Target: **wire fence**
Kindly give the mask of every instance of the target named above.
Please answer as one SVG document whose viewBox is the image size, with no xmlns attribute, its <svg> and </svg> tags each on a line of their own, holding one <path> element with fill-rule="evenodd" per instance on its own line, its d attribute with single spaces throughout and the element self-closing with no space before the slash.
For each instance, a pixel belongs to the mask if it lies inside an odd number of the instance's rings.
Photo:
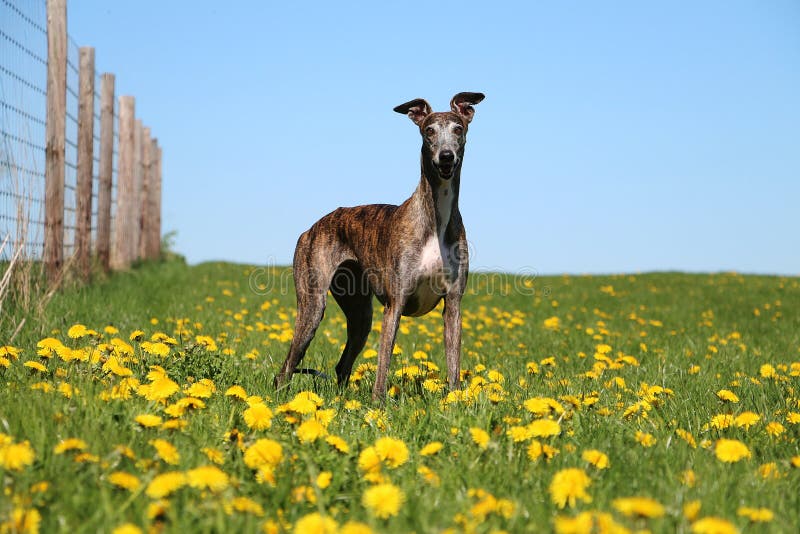
<svg viewBox="0 0 800 534">
<path fill-rule="evenodd" d="M 53 57 L 48 49 L 48 11 L 51 0 L 0 0 L 0 245 L 6 240 L 6 247 L 0 247 L 0 262 L 7 261 L 17 254 L 28 260 L 44 260 L 47 243 L 47 214 L 48 152 L 47 122 L 48 106 L 48 63 Z M 157 184 L 149 184 L 151 192 L 157 186 L 157 198 L 144 197 L 151 193 L 139 183 L 129 192 L 124 212 L 131 221 L 117 221 L 118 206 L 119 156 L 123 149 L 120 145 L 120 112 L 111 95 L 113 118 L 112 149 L 107 153 L 111 160 L 111 218 L 108 225 L 112 250 L 118 236 L 120 241 L 133 237 L 144 243 L 144 239 L 134 229 L 148 226 L 144 218 L 157 218 L 156 238 L 160 233 L 160 149 L 154 139 L 143 139 L 138 131 L 136 154 L 125 159 L 130 163 L 126 174 L 140 178 L 150 171 Z M 62 112 L 65 120 L 63 194 L 63 236 L 56 248 L 63 248 L 59 256 L 68 258 L 77 252 L 80 231 L 78 190 L 79 174 L 79 109 L 81 98 L 81 49 L 72 37 L 67 34 L 66 63 L 66 110 Z M 91 155 L 92 166 L 90 243 L 93 252 L 97 252 L 100 196 L 102 91 L 103 77 L 94 71 L 93 126 Z M 134 150 L 130 144 L 123 148 L 128 155 Z M 126 128 L 134 120 L 132 115 L 126 118 Z M 142 252 L 126 260 L 149 255 Z M 60 0 L 60 7 L 66 12 L 64 0 Z M 158 214 L 153 213 L 151 206 L 157 206 Z"/>
</svg>

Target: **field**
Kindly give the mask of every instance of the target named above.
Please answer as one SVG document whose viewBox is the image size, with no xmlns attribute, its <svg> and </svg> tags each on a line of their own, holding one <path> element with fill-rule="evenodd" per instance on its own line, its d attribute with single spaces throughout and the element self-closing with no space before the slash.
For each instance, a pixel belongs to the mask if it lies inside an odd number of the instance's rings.
<svg viewBox="0 0 800 534">
<path fill-rule="evenodd" d="M 295 376 L 290 391 L 277 397 L 270 384 L 289 347 L 295 296 L 287 270 L 264 271 L 240 265 L 208 264 L 190 267 L 177 261 L 145 265 L 91 286 L 57 294 L 41 319 L 31 318 L 12 344 L 0 334 L 0 531 L 85 532 L 627 532 L 797 532 L 800 517 L 800 279 L 737 275 L 644 274 L 631 276 L 522 278 L 477 274 L 464 301 L 463 390 L 449 393 L 444 386 L 441 313 L 403 320 L 391 372 L 390 395 L 384 406 L 371 402 L 380 308 L 376 306 L 375 327 L 347 390 L 315 376 Z M 328 312 L 303 364 L 332 374 L 346 336 L 343 316 L 330 298 Z"/>
</svg>

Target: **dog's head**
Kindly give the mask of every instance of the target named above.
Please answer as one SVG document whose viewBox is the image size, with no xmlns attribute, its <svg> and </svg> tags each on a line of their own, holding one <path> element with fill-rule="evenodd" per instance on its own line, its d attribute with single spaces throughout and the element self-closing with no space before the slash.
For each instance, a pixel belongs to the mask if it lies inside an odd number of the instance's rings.
<svg viewBox="0 0 800 534">
<path fill-rule="evenodd" d="M 468 126 L 475 113 L 473 106 L 481 102 L 485 96 L 481 93 L 462 92 L 455 95 L 451 101 L 451 111 L 445 112 L 433 112 L 429 104 L 423 99 L 416 99 L 395 107 L 394 111 L 399 113 L 406 114 L 420 129 L 423 140 L 423 150 L 427 150 L 440 178 L 448 180 L 454 176 L 462 161 Z"/>
</svg>

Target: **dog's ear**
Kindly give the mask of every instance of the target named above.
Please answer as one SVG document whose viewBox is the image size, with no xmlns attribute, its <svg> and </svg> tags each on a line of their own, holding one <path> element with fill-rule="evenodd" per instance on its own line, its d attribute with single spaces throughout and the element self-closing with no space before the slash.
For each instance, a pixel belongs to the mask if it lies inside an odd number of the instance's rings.
<svg viewBox="0 0 800 534">
<path fill-rule="evenodd" d="M 468 123 L 472 121 L 475 111 L 472 106 L 481 102 L 485 97 L 484 93 L 462 92 L 455 95 L 452 99 L 450 104 L 452 111 L 463 117 Z"/>
<path fill-rule="evenodd" d="M 395 107 L 394 111 L 402 114 L 406 114 L 415 124 L 419 125 L 424 119 L 428 115 L 433 111 L 428 103 L 428 102 L 423 99 L 415 99 Z"/>
</svg>

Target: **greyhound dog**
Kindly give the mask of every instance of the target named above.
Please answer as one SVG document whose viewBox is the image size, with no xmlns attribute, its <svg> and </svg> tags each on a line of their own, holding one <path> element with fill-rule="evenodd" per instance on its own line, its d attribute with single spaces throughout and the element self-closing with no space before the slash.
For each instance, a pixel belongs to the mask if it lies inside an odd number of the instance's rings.
<svg viewBox="0 0 800 534">
<path fill-rule="evenodd" d="M 293 269 L 297 300 L 297 314 L 293 338 L 287 357 L 274 381 L 276 388 L 284 387 L 294 372 L 309 371 L 297 369 L 323 317 L 328 289 L 345 314 L 347 323 L 347 342 L 336 368 L 337 380 L 340 387 L 347 384 L 356 358 L 365 345 L 372 326 L 372 295 L 384 306 L 377 370 L 372 399 L 383 399 L 387 391 L 387 377 L 401 315 L 418 316 L 427 314 L 444 298 L 444 340 L 449 387 L 456 390 L 460 385 L 461 303 L 468 275 L 468 260 L 466 235 L 458 205 L 461 171 L 468 127 L 474 116 L 474 106 L 485 98 L 481 93 L 461 92 L 451 98 L 451 111 L 435 113 L 424 99 L 416 99 L 395 107 L 393 111 L 407 115 L 419 128 L 422 138 L 420 182 L 413 195 L 400 206 L 383 204 L 340 208 L 323 217 L 299 237 L 294 256 Z"/>
</svg>

